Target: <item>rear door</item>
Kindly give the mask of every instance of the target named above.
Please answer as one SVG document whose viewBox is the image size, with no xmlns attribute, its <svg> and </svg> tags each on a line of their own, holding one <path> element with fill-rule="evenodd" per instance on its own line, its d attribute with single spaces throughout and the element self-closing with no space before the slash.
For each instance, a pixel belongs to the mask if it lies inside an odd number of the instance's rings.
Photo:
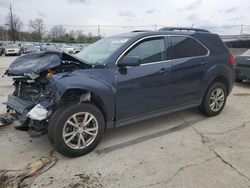
<svg viewBox="0 0 250 188">
<path fill-rule="evenodd" d="M 172 86 L 172 92 L 171 94 L 173 98 L 178 98 L 178 100 L 173 100 L 174 106 L 179 105 L 191 104 L 199 100 L 199 91 L 201 86 L 201 82 L 205 73 L 207 69 L 207 57 L 209 54 L 209 50 L 202 44 L 197 40 L 192 37 L 186 36 L 169 36 L 169 40 L 171 45 L 170 50 L 170 60 L 172 67 L 171 72 L 174 76 L 175 82 Z"/>
</svg>

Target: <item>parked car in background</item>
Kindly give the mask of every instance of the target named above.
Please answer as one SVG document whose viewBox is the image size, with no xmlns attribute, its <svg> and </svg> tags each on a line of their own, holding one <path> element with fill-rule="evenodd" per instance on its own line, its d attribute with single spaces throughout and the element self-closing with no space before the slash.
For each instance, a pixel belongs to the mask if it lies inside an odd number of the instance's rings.
<svg viewBox="0 0 250 188">
<path fill-rule="evenodd" d="M 249 81 L 250 79 L 250 49 L 248 50 L 241 55 L 237 56 L 236 57 L 236 63 L 237 61 L 236 68 L 236 76 L 235 74 L 236 78 L 235 81 L 238 82 L 242 82 L 244 80 Z"/>
<path fill-rule="evenodd" d="M 79 46 L 74 46 L 73 48 L 73 52 L 71 53 L 76 54 L 83 50 L 83 48 Z"/>
<path fill-rule="evenodd" d="M 64 45 L 61 47 L 61 51 L 67 53 L 72 54 L 74 50 L 74 47 L 70 45 Z"/>
<path fill-rule="evenodd" d="M 24 54 L 37 52 L 38 50 L 36 47 L 30 44 L 26 44 L 22 45 L 22 53 Z"/>
<path fill-rule="evenodd" d="M 21 55 L 21 47 L 19 45 L 15 44 L 8 44 L 5 48 L 5 53 L 4 51 L 5 55 L 5 56 L 12 55 Z"/>
<path fill-rule="evenodd" d="M 34 43 L 33 46 L 34 46 L 39 50 L 37 51 L 42 51 L 46 50 L 47 45 L 43 43 Z"/>
<path fill-rule="evenodd" d="M 0 46 L 0 56 L 4 54 L 5 48 L 2 46 Z"/>
<path fill-rule="evenodd" d="M 99 143 L 104 131 L 117 127 L 169 113 L 194 107 L 198 107 L 202 113 L 208 116 L 216 116 L 222 111 L 226 103 L 227 97 L 231 92 L 235 78 L 235 60 L 219 36 L 202 29 L 186 28 L 163 28 L 158 31 L 147 31 L 133 32 L 102 39 L 89 46 L 75 56 L 62 52 L 44 52 L 25 55 L 15 60 L 6 72 L 7 76 L 13 76 L 15 90 L 13 94 L 9 95 L 6 105 L 8 110 L 14 110 L 23 127 L 37 131 L 48 132 L 50 141 L 57 150 L 64 155 L 74 157 L 86 154 L 93 150 Z"/>
<path fill-rule="evenodd" d="M 46 51 L 58 51 L 58 49 L 56 45 L 50 44 L 49 46 L 47 43 Z"/>
</svg>

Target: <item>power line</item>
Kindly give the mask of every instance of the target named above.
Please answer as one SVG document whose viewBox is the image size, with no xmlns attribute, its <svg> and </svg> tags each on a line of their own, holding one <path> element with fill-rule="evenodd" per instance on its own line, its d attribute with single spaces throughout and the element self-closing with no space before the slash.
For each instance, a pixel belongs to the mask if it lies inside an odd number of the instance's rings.
<svg viewBox="0 0 250 188">
<path fill-rule="evenodd" d="M 43 24 L 47 27 L 52 27 L 56 26 L 61 25 L 68 30 L 69 29 L 75 30 L 73 29 L 76 28 L 83 30 L 91 30 L 91 32 L 96 31 L 96 34 L 99 36 L 104 33 L 103 30 L 105 31 L 105 29 L 129 29 L 133 30 L 139 28 L 141 28 L 149 30 L 155 30 L 155 31 L 159 28 L 163 27 L 166 25 L 158 24 L 138 25 L 107 25 L 103 24 L 89 25 L 77 25 L 59 24 Z M 237 25 L 222 25 L 214 26 L 216 25 L 199 26 L 195 26 L 193 25 L 191 26 L 198 27 L 210 30 L 213 32 L 217 33 L 230 34 L 234 33 L 235 34 L 239 34 L 250 33 L 250 25 L 245 24 Z M 22 31 L 27 31 L 30 26 L 27 24 L 22 25 L 26 28 L 26 29 Z"/>
</svg>

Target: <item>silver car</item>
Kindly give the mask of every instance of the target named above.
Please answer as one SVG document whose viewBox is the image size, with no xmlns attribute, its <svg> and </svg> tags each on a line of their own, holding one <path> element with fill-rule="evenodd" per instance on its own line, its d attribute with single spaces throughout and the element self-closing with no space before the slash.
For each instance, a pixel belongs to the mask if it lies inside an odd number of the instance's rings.
<svg viewBox="0 0 250 188">
<path fill-rule="evenodd" d="M 20 46 L 19 46 L 16 44 L 10 44 L 6 46 L 5 49 L 5 56 L 12 55 L 21 55 L 21 50 Z"/>
</svg>

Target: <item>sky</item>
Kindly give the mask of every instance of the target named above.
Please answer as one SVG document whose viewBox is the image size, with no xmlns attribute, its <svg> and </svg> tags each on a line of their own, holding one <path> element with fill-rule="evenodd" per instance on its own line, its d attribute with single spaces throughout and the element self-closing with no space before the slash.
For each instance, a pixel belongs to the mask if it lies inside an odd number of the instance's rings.
<svg viewBox="0 0 250 188">
<path fill-rule="evenodd" d="M 24 23 L 24 30 L 28 30 L 28 24 L 31 19 L 42 18 L 48 31 L 53 25 L 64 24 L 67 30 L 81 30 L 86 34 L 90 32 L 97 36 L 98 32 L 98 23 L 100 26 L 100 35 L 107 36 L 133 30 L 144 29 L 151 30 L 158 29 L 163 26 L 172 26 L 199 27 L 206 28 L 214 32 L 221 34 L 240 34 L 241 25 L 244 24 L 243 33 L 250 33 L 250 13 L 249 15 L 250 4 L 250 0 L 161 0 L 88 0 L 4 0 L 0 0 L 0 26 L 6 22 L 6 16 L 9 10 L 9 4 L 12 4 L 13 11 Z M 121 26 L 130 26 L 128 27 L 119 27 Z"/>
</svg>

